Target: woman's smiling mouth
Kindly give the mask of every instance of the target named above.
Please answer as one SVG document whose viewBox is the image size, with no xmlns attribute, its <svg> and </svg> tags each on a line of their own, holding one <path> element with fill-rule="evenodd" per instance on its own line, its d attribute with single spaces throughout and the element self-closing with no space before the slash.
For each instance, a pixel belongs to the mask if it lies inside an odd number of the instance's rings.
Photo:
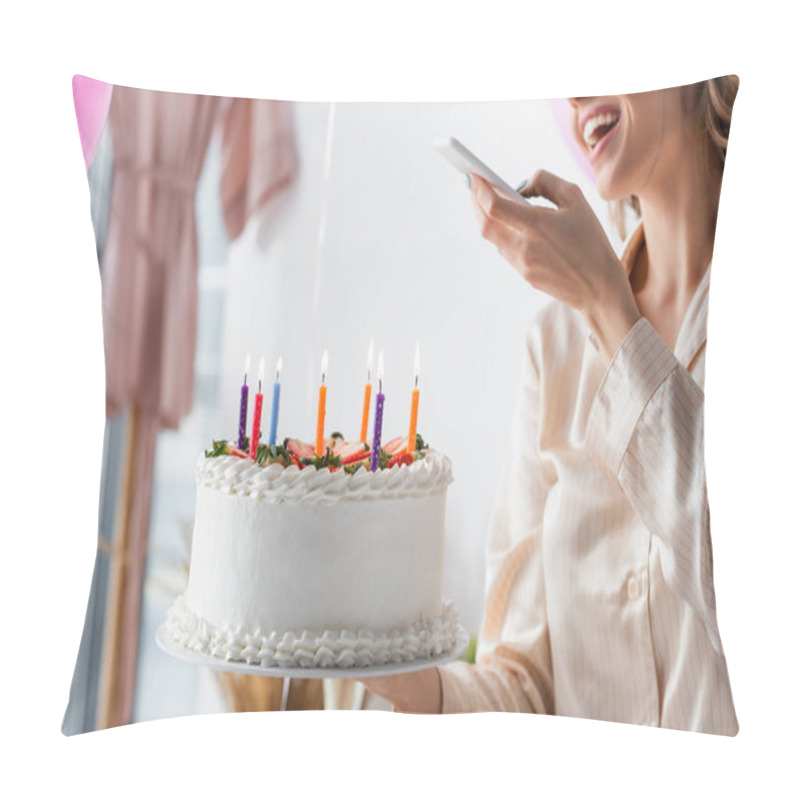
<svg viewBox="0 0 800 800">
<path fill-rule="evenodd" d="M 590 161 L 599 154 L 602 145 L 606 142 L 618 125 L 621 115 L 619 109 L 609 108 L 601 108 L 590 111 L 581 121 L 581 129 L 584 143 L 589 151 Z"/>
</svg>

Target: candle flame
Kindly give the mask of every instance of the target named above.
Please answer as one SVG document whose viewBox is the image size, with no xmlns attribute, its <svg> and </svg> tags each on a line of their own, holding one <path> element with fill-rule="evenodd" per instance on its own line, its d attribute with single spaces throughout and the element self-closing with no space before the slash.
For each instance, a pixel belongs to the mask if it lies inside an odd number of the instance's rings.
<svg viewBox="0 0 800 800">
<path fill-rule="evenodd" d="M 265 372 L 265 360 L 263 356 L 259 360 L 258 374 L 259 392 L 261 389 L 261 385 L 263 381 Z"/>
<path fill-rule="evenodd" d="M 414 379 L 415 387 L 417 386 L 419 381 L 420 365 L 420 353 L 419 342 L 417 342 L 415 347 L 414 366 L 414 372 L 415 376 Z"/>
<path fill-rule="evenodd" d="M 324 384 L 326 376 L 328 369 L 328 351 L 326 348 L 323 353 L 321 369 L 322 376 L 321 379 L 322 384 Z"/>
<path fill-rule="evenodd" d="M 367 382 L 369 383 L 371 380 L 371 375 L 374 353 L 374 338 L 371 337 L 369 344 L 367 358 Z"/>
<path fill-rule="evenodd" d="M 277 363 L 276 370 L 276 382 L 280 382 L 280 377 L 282 370 L 282 357 L 279 356 Z"/>
<path fill-rule="evenodd" d="M 377 373 L 379 385 L 379 392 L 383 391 L 382 390 L 382 385 L 384 373 L 384 360 L 383 351 L 381 350 L 379 351 L 378 360 Z"/>
</svg>

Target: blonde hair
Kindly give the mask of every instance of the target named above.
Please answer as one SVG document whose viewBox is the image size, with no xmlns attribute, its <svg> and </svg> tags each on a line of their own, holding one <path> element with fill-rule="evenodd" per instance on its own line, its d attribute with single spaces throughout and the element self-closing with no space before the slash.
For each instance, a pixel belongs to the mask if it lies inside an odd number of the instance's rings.
<svg viewBox="0 0 800 800">
<path fill-rule="evenodd" d="M 726 157 L 734 101 L 739 87 L 739 78 L 735 75 L 728 75 L 681 87 L 684 92 L 684 107 L 687 113 L 695 116 L 709 169 L 723 171 Z M 634 195 L 610 203 L 612 221 L 623 240 L 626 235 L 626 219 L 630 211 L 638 219 L 641 214 L 638 198 Z"/>
</svg>

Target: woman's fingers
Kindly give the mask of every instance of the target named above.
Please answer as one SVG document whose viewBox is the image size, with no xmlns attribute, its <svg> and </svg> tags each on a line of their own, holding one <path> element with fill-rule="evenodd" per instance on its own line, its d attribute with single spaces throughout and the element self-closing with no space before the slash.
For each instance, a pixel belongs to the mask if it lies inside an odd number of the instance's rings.
<svg viewBox="0 0 800 800">
<path fill-rule="evenodd" d="M 479 176 L 472 174 L 471 179 L 472 191 L 474 200 L 488 219 L 499 224 L 516 228 L 522 225 L 529 225 L 536 210 L 526 204 L 508 198 Z"/>
<path fill-rule="evenodd" d="M 524 197 L 528 198 L 537 196 L 533 190 L 533 185 L 538 173 L 537 172 L 530 178 L 519 185 L 516 190 Z"/>
<path fill-rule="evenodd" d="M 545 170 L 538 170 L 519 192 L 525 197 L 543 197 L 559 207 L 569 205 L 577 197 L 581 196 L 581 192 L 578 186 L 563 179 Z"/>
<path fill-rule="evenodd" d="M 478 178 L 472 182 L 472 197 L 475 214 L 479 224 L 481 236 L 499 248 L 506 246 L 515 231 L 504 214 L 502 198 L 495 192 L 482 179 Z M 484 186 L 478 185 L 479 180 Z"/>
</svg>

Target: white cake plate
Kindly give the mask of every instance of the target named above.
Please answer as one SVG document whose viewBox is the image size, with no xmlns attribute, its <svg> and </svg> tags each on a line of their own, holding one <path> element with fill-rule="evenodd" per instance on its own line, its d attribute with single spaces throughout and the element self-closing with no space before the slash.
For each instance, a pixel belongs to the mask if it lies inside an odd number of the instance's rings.
<svg viewBox="0 0 800 800">
<path fill-rule="evenodd" d="M 362 667 L 355 666 L 347 668 L 263 667 L 235 661 L 226 661 L 219 658 L 191 650 L 175 642 L 166 630 L 166 623 L 162 623 L 156 632 L 155 641 L 162 650 L 169 655 L 195 665 L 223 671 L 258 675 L 281 678 L 303 678 L 307 679 L 344 678 L 354 679 L 385 676 L 412 672 L 447 663 L 458 658 L 466 649 L 469 643 L 469 634 L 463 626 L 459 625 L 457 629 L 455 646 L 448 651 L 432 658 Z"/>
</svg>

